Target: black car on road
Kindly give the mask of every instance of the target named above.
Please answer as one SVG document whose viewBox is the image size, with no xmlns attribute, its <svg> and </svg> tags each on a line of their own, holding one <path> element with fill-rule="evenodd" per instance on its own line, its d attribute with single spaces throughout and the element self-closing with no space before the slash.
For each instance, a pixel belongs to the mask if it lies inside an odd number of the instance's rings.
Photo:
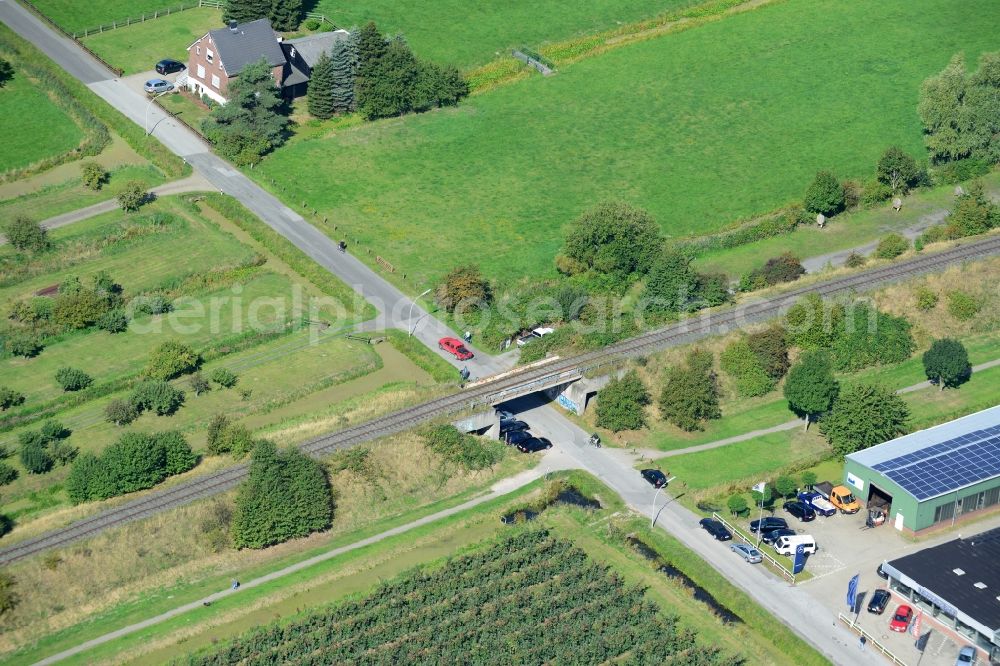
<svg viewBox="0 0 1000 666">
<path fill-rule="evenodd" d="M 872 597 L 867 606 L 867 612 L 880 615 L 884 612 L 891 597 L 889 591 L 885 589 L 878 589 L 873 593 Z"/>
<path fill-rule="evenodd" d="M 163 59 L 156 64 L 155 67 L 156 72 L 162 75 L 168 74 L 181 71 L 185 69 L 185 65 L 178 61 L 171 59 Z"/>
<path fill-rule="evenodd" d="M 727 541 L 732 539 L 732 535 L 726 527 L 719 521 L 708 518 L 704 518 L 698 522 L 703 528 L 718 541 Z"/>
<path fill-rule="evenodd" d="M 667 477 L 663 472 L 657 469 L 643 469 L 641 472 L 642 477 L 649 483 L 656 488 L 661 488 L 667 484 Z"/>
<path fill-rule="evenodd" d="M 529 426 L 526 422 L 515 419 L 505 419 L 500 421 L 500 431 L 501 435 L 507 432 L 512 432 L 522 430 L 528 430 Z"/>
<path fill-rule="evenodd" d="M 755 533 L 759 531 L 763 532 L 775 529 L 788 527 L 786 520 L 780 517 L 769 516 L 759 520 L 754 520 L 750 522 L 750 531 Z"/>
<path fill-rule="evenodd" d="M 808 522 L 816 519 L 816 514 L 814 509 L 801 501 L 790 501 L 784 503 L 783 508 L 784 510 L 796 518 L 803 522 Z"/>
<path fill-rule="evenodd" d="M 788 528 L 778 528 L 776 529 L 767 530 L 761 533 L 761 541 L 770 545 L 774 543 L 782 536 L 792 536 L 796 534 L 795 530 Z"/>
<path fill-rule="evenodd" d="M 517 430 L 515 431 L 507 432 L 500 438 L 509 445 L 516 445 L 533 438 L 533 436 L 528 430 Z"/>
<path fill-rule="evenodd" d="M 535 438 L 533 437 L 516 445 L 518 450 L 524 453 L 532 453 L 548 449 L 552 447 L 551 441 L 546 438 Z"/>
</svg>

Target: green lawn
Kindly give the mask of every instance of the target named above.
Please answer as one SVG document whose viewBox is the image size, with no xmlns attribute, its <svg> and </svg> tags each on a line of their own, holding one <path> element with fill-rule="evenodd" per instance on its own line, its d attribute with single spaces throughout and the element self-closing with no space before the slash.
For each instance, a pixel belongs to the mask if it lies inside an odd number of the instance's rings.
<svg viewBox="0 0 1000 666">
<path fill-rule="evenodd" d="M 4 145 L 0 155 L 0 172 L 27 166 L 46 158 L 58 156 L 78 146 L 84 138 L 84 133 L 65 112 L 53 103 L 42 88 L 35 85 L 19 72 L 0 89 L 0 118 L 4 119 Z"/>
<path fill-rule="evenodd" d="M 72 32 L 95 28 L 102 24 L 110 24 L 114 21 L 123 21 L 130 18 L 138 18 L 145 14 L 197 4 L 197 0 L 94 0 L 90 2 L 82 2 L 78 0 L 33 0 L 33 4 L 52 21 L 67 31 Z"/>
<path fill-rule="evenodd" d="M 166 95 L 159 99 L 160 103 L 172 113 L 188 125 L 200 131 L 202 120 L 210 115 L 210 110 L 187 93 L 179 93 L 177 94 Z"/>
<path fill-rule="evenodd" d="M 456 109 L 390 120 L 290 143 L 252 172 L 263 182 L 277 181 L 276 190 L 288 201 L 305 203 L 331 218 L 330 236 L 355 238 L 417 283 L 433 284 L 449 267 L 468 262 L 479 263 L 491 278 L 550 275 L 565 225 L 599 200 L 621 198 L 650 210 L 670 237 L 701 234 L 799 198 L 816 170 L 827 167 L 842 176 L 867 176 L 884 147 L 897 143 L 916 155 L 922 154 L 921 130 L 915 109 L 920 81 L 943 67 L 954 52 L 964 50 L 971 61 L 982 50 L 996 47 L 986 17 L 1000 20 L 1000 6 L 989 0 L 972 0 L 961 13 L 947 0 L 928 0 L 917 6 L 904 0 L 877 3 L 791 0 L 678 33 L 624 47 L 567 67 L 554 77 L 534 77 L 467 100 Z"/>
<path fill-rule="evenodd" d="M 759 267 L 766 259 L 788 251 L 801 258 L 857 247 L 919 223 L 926 216 L 933 216 L 955 207 L 954 185 L 946 185 L 930 189 L 917 191 L 904 199 L 903 209 L 898 213 L 894 212 L 888 203 L 877 208 L 857 211 L 834 217 L 823 230 L 814 225 L 799 227 L 794 233 L 770 238 L 751 244 L 704 254 L 693 261 L 697 269 L 707 272 L 723 272 L 733 276 L 739 276 Z M 979 179 L 994 197 L 1000 197 L 1000 172 L 993 172 Z"/>
<path fill-rule="evenodd" d="M 142 166 L 132 165 L 114 168 L 110 172 L 109 182 L 99 190 L 95 191 L 85 187 L 79 177 L 45 187 L 35 192 L 8 199 L 0 200 L 0 219 L 16 214 L 23 214 L 40 221 L 57 215 L 89 206 L 113 198 L 122 184 L 133 179 L 140 179 L 152 187 L 164 183 L 163 173 L 151 165 Z"/>
<path fill-rule="evenodd" d="M 596 32 L 693 4 L 696 0 L 592 0 L 585 2 L 570 0 L 513 0 L 469 3 L 462 0 L 438 0 L 431 2 L 416 0 L 366 0 L 362 2 L 345 3 L 334 0 L 318 0 L 315 11 L 325 15 L 339 26 L 347 28 L 373 20 L 383 32 L 391 34 L 402 33 L 418 55 L 442 63 L 465 68 L 483 63 L 522 45 L 536 47 L 547 42 L 563 40 L 581 34 Z"/>
<path fill-rule="evenodd" d="M 223 26 L 220 9 L 198 8 L 107 32 L 84 37 L 80 40 L 111 65 L 122 68 L 126 75 L 153 70 L 155 63 L 164 58 L 172 58 L 186 64 L 188 60 L 187 47 L 210 30 Z"/>
</svg>

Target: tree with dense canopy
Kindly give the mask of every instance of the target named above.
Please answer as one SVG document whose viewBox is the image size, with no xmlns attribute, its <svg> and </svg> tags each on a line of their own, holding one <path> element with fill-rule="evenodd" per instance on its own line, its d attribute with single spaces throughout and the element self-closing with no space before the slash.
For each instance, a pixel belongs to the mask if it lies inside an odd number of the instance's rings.
<svg viewBox="0 0 1000 666">
<path fill-rule="evenodd" d="M 917 163 L 915 159 L 897 146 L 890 146 L 881 156 L 876 166 L 876 177 L 878 181 L 890 187 L 894 193 L 905 193 L 920 184 L 924 176 L 924 172 Z"/>
<path fill-rule="evenodd" d="M 810 422 L 830 409 L 839 391 L 839 385 L 833 375 L 830 359 L 827 353 L 819 351 L 805 353 L 799 363 L 791 368 L 784 386 L 784 396 L 788 400 L 790 409 L 805 419 L 804 430 L 808 429 Z"/>
<path fill-rule="evenodd" d="M 892 390 L 873 384 L 860 384 L 848 388 L 838 395 L 829 413 L 820 420 L 820 430 L 836 453 L 842 456 L 888 441 L 906 433 L 906 423 L 909 417 L 909 410 L 904 400 Z"/>
<path fill-rule="evenodd" d="M 571 226 L 566 236 L 563 251 L 564 255 L 576 269 L 569 272 L 580 272 L 591 270 L 625 279 L 634 274 L 645 274 L 650 268 L 654 260 L 662 251 L 663 242 L 658 225 L 647 212 L 623 202 L 604 202 L 585 212 Z"/>
<path fill-rule="evenodd" d="M 803 203 L 806 209 L 812 213 L 819 213 L 829 217 L 842 211 L 845 206 L 845 195 L 843 186 L 830 171 L 819 171 L 806 191 Z"/>
<path fill-rule="evenodd" d="M 953 339 L 945 338 L 934 341 L 929 349 L 923 355 L 922 359 L 925 373 L 929 380 L 937 382 L 941 390 L 946 387 L 956 387 L 967 381 L 971 376 L 972 370 L 967 351 L 962 343 Z"/>
<path fill-rule="evenodd" d="M 329 528 L 333 515 L 333 496 L 326 474 L 320 464 L 293 447 L 280 450 L 270 441 L 262 440 L 254 446 L 248 476 L 239 488 L 231 526 L 233 543 L 238 548 L 252 548 L 259 549 Z"/>
<path fill-rule="evenodd" d="M 454 268 L 445 277 L 442 283 L 438 286 L 435 296 L 439 304 L 450 312 L 463 311 L 473 307 L 479 307 L 488 304 L 492 299 L 492 293 L 489 283 L 482 275 L 478 266 L 469 265 Z"/>
<path fill-rule="evenodd" d="M 637 430 L 646 426 L 646 417 L 645 406 L 650 404 L 650 395 L 636 371 L 632 370 L 619 379 L 615 377 L 597 394 L 596 425 L 616 432 L 624 430 Z"/>
<path fill-rule="evenodd" d="M 666 382 L 660 395 L 659 406 L 661 417 L 686 431 L 701 430 L 705 420 L 720 418 L 719 393 L 716 375 L 712 369 L 712 356 L 710 352 L 695 350 L 689 354 L 687 367 L 679 366 L 672 367 L 666 374 Z"/>
<path fill-rule="evenodd" d="M 335 79 L 332 59 L 327 52 L 323 51 L 312 68 L 308 87 L 307 106 L 309 113 L 313 116 L 320 119 L 330 119 L 337 111 L 334 96 Z"/>
<path fill-rule="evenodd" d="M 11 246 L 20 251 L 39 252 L 47 249 L 50 245 L 45 228 L 30 218 L 24 215 L 16 215 L 2 227 L 7 240 Z"/>
<path fill-rule="evenodd" d="M 964 55 L 956 54 L 943 71 L 926 79 L 921 87 L 918 113 L 924 126 L 925 141 L 933 161 L 937 163 L 973 157 L 994 164 L 1000 162 L 1000 52 L 981 54 L 978 71 L 970 76 L 966 70 Z"/>
<path fill-rule="evenodd" d="M 228 89 L 229 103 L 215 107 L 210 116 L 203 121 L 202 130 L 223 155 L 241 165 L 251 165 L 259 161 L 267 153 L 284 143 L 288 121 L 284 113 L 284 102 L 281 98 L 273 77 L 272 68 L 264 58 L 243 68 L 238 76 L 230 82 Z"/>
</svg>

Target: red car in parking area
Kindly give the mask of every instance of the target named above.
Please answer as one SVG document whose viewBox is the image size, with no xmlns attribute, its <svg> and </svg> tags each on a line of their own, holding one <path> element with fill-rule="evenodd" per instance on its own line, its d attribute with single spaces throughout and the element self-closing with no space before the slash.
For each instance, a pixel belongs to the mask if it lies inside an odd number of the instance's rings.
<svg viewBox="0 0 1000 666">
<path fill-rule="evenodd" d="M 913 609 L 907 605 L 900 605 L 897 608 L 890 621 L 889 626 L 890 630 L 897 632 L 906 632 L 913 617 Z"/>
<path fill-rule="evenodd" d="M 459 360 L 465 361 L 473 358 L 474 354 L 468 350 L 460 340 L 450 337 L 446 337 L 439 340 L 439 348 L 452 354 Z"/>
</svg>

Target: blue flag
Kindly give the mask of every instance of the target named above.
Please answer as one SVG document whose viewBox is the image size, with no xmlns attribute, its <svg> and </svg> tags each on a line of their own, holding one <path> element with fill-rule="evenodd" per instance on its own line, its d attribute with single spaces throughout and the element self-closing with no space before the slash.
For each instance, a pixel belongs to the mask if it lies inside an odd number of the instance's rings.
<svg viewBox="0 0 1000 666">
<path fill-rule="evenodd" d="M 852 577 L 849 583 L 847 594 L 846 601 L 850 609 L 853 611 L 855 607 L 857 598 L 857 590 L 859 583 L 860 573 Z"/>
<path fill-rule="evenodd" d="M 803 570 L 805 565 L 805 553 L 803 544 L 799 544 L 796 548 L 793 563 L 792 574 L 798 574 Z"/>
</svg>

